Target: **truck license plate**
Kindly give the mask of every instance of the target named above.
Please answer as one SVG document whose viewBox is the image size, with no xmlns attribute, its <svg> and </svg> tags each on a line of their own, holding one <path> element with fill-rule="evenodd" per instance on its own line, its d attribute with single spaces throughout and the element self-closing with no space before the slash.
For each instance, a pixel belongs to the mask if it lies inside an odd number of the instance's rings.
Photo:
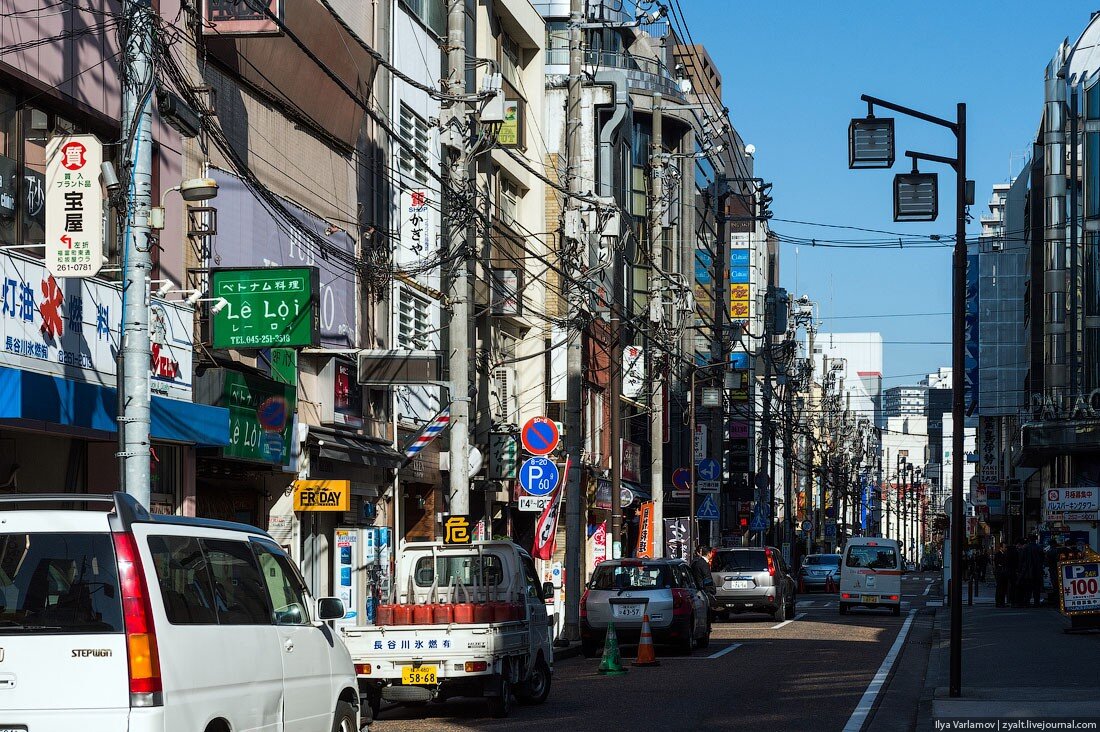
<svg viewBox="0 0 1100 732">
<path fill-rule="evenodd" d="M 617 604 L 613 605 L 613 617 L 621 619 L 641 619 L 643 615 L 642 609 L 644 605 L 636 603 L 630 604 Z"/>
<path fill-rule="evenodd" d="M 861 595 L 861 602 L 866 603 L 878 603 L 879 597 L 876 595 Z"/>
<path fill-rule="evenodd" d="M 406 666 L 402 667 L 402 684 L 409 685 L 413 685 L 434 684 L 438 683 L 437 666 L 430 666 L 424 665 L 418 667 Z"/>
</svg>

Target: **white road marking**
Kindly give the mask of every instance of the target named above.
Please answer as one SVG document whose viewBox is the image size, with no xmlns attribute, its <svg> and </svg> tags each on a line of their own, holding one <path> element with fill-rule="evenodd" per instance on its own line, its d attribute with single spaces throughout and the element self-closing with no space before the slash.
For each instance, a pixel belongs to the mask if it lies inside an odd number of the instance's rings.
<svg viewBox="0 0 1100 732">
<path fill-rule="evenodd" d="M 711 660 L 719 658 L 724 655 L 736 649 L 737 648 L 741 647 L 742 643 L 735 643 L 715 653 L 705 657 L 707 660 Z"/>
<path fill-rule="evenodd" d="M 774 630 L 779 629 L 789 624 L 806 616 L 806 613 L 799 613 L 794 618 L 784 621 L 773 626 L 772 625 L 770 629 Z"/>
<path fill-rule="evenodd" d="M 874 677 L 865 691 L 842 732 L 860 732 L 874 704 L 876 698 L 885 683 L 905 641 L 915 616 L 916 610 L 911 610 L 888 653 Z"/>
<path fill-rule="evenodd" d="M 922 594 L 924 596 L 928 596 L 932 586 L 930 583 L 925 589 Z"/>
<path fill-rule="evenodd" d="M 943 607 L 944 605 L 943 601 L 939 600 L 930 600 L 925 603 L 925 607 Z"/>
</svg>

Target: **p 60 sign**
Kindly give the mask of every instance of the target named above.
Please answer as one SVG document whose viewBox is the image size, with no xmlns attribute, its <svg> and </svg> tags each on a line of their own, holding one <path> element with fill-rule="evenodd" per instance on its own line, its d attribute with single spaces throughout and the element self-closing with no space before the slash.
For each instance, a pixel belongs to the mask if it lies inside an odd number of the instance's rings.
<svg viewBox="0 0 1100 732">
<path fill-rule="evenodd" d="M 1058 564 L 1061 583 L 1061 611 L 1067 615 L 1100 613 L 1100 561 L 1076 561 Z"/>
</svg>

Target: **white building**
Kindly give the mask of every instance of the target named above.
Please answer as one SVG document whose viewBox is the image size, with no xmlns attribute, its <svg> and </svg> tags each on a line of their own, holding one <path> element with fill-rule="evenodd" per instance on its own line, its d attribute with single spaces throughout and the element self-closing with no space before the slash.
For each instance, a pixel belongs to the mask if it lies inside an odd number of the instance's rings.
<svg viewBox="0 0 1100 732">
<path fill-rule="evenodd" d="M 823 373 L 823 359 L 828 359 L 830 363 L 842 362 L 845 388 L 851 390 L 852 396 L 851 410 L 860 417 L 868 419 L 877 426 L 882 425 L 882 394 L 883 344 L 881 334 L 876 332 L 848 333 L 823 333 L 818 334 L 815 343 L 815 373 Z"/>
</svg>

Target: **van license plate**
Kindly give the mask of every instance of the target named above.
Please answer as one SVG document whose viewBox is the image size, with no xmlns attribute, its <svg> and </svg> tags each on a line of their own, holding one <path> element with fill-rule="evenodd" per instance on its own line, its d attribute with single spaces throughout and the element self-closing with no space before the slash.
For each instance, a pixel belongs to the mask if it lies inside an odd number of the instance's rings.
<svg viewBox="0 0 1100 732">
<path fill-rule="evenodd" d="M 402 684 L 409 685 L 438 684 L 437 666 L 430 666 L 424 665 L 418 667 L 406 666 L 402 667 Z"/>
<path fill-rule="evenodd" d="M 861 602 L 868 603 L 878 603 L 879 597 L 876 595 L 861 595 Z"/>
<path fill-rule="evenodd" d="M 639 603 L 632 603 L 628 604 L 613 604 L 613 617 L 617 619 L 641 619 L 643 616 L 643 605 Z"/>
</svg>

